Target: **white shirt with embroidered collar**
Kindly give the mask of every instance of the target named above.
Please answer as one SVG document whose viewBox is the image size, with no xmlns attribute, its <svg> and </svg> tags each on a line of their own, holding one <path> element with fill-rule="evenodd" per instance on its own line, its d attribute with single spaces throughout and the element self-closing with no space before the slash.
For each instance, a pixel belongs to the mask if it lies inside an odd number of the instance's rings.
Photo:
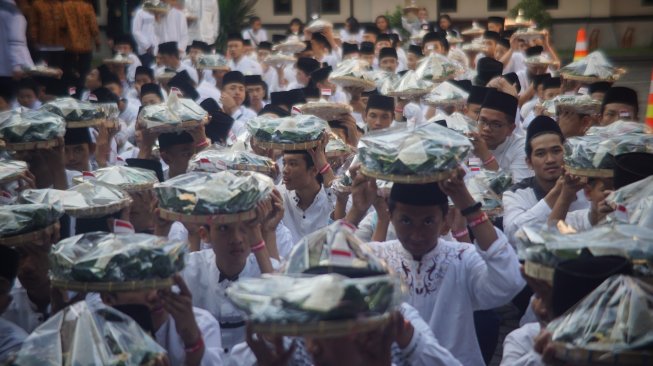
<svg viewBox="0 0 653 366">
<path fill-rule="evenodd" d="M 294 190 L 291 191 L 287 190 L 285 184 L 280 184 L 277 187 L 283 198 L 284 208 L 284 216 L 282 220 L 283 224 L 289 229 L 292 237 L 292 242 L 296 243 L 305 236 L 328 225 L 331 221 L 331 214 L 335 206 L 335 193 L 329 188 L 321 186 L 320 190 L 309 207 L 305 211 L 298 207 L 299 198 Z"/>
</svg>

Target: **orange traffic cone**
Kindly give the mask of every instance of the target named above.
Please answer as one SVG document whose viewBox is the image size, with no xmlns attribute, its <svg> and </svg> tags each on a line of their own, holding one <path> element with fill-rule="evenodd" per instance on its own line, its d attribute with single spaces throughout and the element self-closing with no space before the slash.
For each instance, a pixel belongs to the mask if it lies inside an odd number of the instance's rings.
<svg viewBox="0 0 653 366">
<path fill-rule="evenodd" d="M 646 117 L 646 123 L 649 127 L 653 128 L 653 73 L 652 71 L 651 79 L 650 90 L 649 88 L 648 102 Z"/>
<path fill-rule="evenodd" d="M 577 37 L 574 55 L 573 62 L 577 61 L 587 56 L 588 52 L 588 47 L 586 39 L 586 33 L 585 28 L 580 28 L 577 33 Z"/>
</svg>

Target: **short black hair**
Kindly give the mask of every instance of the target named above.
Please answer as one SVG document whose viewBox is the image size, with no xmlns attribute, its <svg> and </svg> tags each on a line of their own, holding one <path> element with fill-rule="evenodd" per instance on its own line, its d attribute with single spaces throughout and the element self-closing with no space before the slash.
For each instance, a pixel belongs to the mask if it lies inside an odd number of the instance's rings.
<svg viewBox="0 0 653 366">
<path fill-rule="evenodd" d="M 345 23 L 348 23 L 350 26 L 350 33 L 358 33 L 360 29 L 360 24 L 358 20 L 354 17 L 353 16 L 346 19 Z"/>
<path fill-rule="evenodd" d="M 315 165 L 313 160 L 310 154 L 305 150 L 284 150 L 283 154 L 292 154 L 301 155 L 303 156 L 306 163 L 307 169 L 311 168 Z M 323 184 L 323 178 L 321 174 L 318 174 L 316 177 L 318 183 Z"/>
<path fill-rule="evenodd" d="M 565 140 L 564 136 L 562 134 L 552 131 L 546 131 L 541 133 L 540 133 L 533 136 L 528 140 L 526 142 L 525 148 L 526 156 L 529 160 L 530 159 L 533 152 L 533 149 L 531 143 L 533 139 L 542 135 L 549 134 L 557 135 L 559 137 L 561 144 L 564 144 Z"/>
<path fill-rule="evenodd" d="M 387 203 L 389 211 L 390 212 L 394 211 L 397 202 L 393 199 L 390 197 L 387 198 Z M 443 218 L 447 215 L 449 206 L 448 204 L 438 204 L 437 207 L 439 207 L 442 212 Z"/>
<path fill-rule="evenodd" d="M 249 23 L 252 24 L 257 21 L 261 21 L 261 18 L 257 16 L 253 16 L 249 18 Z"/>
</svg>

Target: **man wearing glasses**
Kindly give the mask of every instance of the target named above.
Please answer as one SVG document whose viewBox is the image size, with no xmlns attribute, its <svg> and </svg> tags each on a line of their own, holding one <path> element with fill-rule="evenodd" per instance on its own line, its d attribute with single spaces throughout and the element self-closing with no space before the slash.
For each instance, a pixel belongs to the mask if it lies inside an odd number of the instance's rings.
<svg viewBox="0 0 653 366">
<path fill-rule="evenodd" d="M 482 104 L 478 119 L 478 131 L 470 134 L 474 147 L 473 154 L 482 161 L 483 168 L 494 171 L 501 170 L 511 173 L 514 181 L 518 182 L 533 175 L 533 171 L 529 168 L 526 162 L 524 137 L 516 131 L 515 117 L 517 110 L 518 100 L 514 96 L 492 89 L 487 94 Z"/>
</svg>

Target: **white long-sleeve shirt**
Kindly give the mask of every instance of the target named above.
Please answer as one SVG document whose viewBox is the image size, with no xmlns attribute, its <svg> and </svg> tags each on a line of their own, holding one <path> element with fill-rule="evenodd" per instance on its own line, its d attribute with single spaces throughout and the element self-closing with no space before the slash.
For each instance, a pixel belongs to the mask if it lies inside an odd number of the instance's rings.
<svg viewBox="0 0 653 366">
<path fill-rule="evenodd" d="M 371 244 L 372 250 L 401 276 L 409 291 L 408 303 L 415 307 L 426 321 L 441 344 L 447 349 L 464 365 L 484 365 L 477 339 L 472 315 L 475 310 L 492 309 L 506 304 L 521 291 L 525 284 L 519 272 L 519 263 L 516 254 L 501 231 L 497 230 L 497 240 L 485 251 L 473 245 L 439 239 L 436 247 L 426 254 L 418 261 L 396 240 Z"/>
<path fill-rule="evenodd" d="M 139 7 L 135 13 L 132 22 L 132 34 L 137 45 L 137 51 L 138 55 L 142 55 L 146 53 L 149 48 L 153 49 L 155 53 L 159 43 L 155 29 L 155 25 L 156 21 L 154 15 L 146 11 Z"/>
<path fill-rule="evenodd" d="M 27 47 L 26 34 L 27 23 L 25 18 L 18 8 L 13 0 L 0 0 L 0 76 L 8 77 L 12 75 L 13 71 L 22 67 L 30 67 L 34 65 Z"/>
<path fill-rule="evenodd" d="M 219 21 L 220 17 L 219 12 L 218 2 L 213 0 L 185 0 L 185 7 L 192 16 L 197 18 L 193 21 L 189 22 L 188 31 L 189 40 L 200 40 L 210 45 L 215 43 L 219 30 Z"/>
<path fill-rule="evenodd" d="M 252 41 L 252 46 L 256 47 L 256 46 L 261 43 L 259 42 L 268 41 L 268 37 L 266 29 L 262 29 L 262 28 L 255 32 L 252 28 L 248 28 L 242 31 L 242 35 L 243 39 Z"/>
<path fill-rule="evenodd" d="M 234 59 L 230 59 L 228 63 L 231 71 L 239 71 L 245 75 L 262 75 L 262 68 L 258 62 L 254 58 L 244 55 L 237 63 Z"/>
<path fill-rule="evenodd" d="M 305 236 L 313 232 L 326 226 L 330 223 L 330 216 L 335 206 L 335 195 L 330 188 L 322 187 L 309 207 L 305 211 L 298 207 L 299 198 L 294 190 L 292 191 L 287 190 L 285 185 L 281 184 L 276 187 L 282 195 L 284 206 L 284 216 L 282 220 L 285 226 L 290 230 L 292 238 L 292 242 L 296 243 Z"/>
<path fill-rule="evenodd" d="M 543 366 L 541 355 L 534 351 L 534 338 L 539 334 L 541 327 L 539 323 L 529 323 L 509 333 L 504 340 L 503 347 L 503 353 L 501 362 L 501 366 L 511 366 L 515 365 L 524 366 Z"/>
<path fill-rule="evenodd" d="M 514 181 L 520 181 L 534 175 L 533 170 L 529 168 L 526 162 L 525 143 L 525 139 L 523 135 L 513 132 L 506 140 L 495 149 L 490 151 L 496 159 L 499 166 L 502 170 L 511 173 Z"/>
<path fill-rule="evenodd" d="M 176 8 L 171 8 L 166 15 L 155 24 L 155 30 L 159 43 L 172 42 L 177 42 L 178 49 L 180 50 L 180 54 L 184 54 L 187 46 L 189 43 L 189 39 L 187 21 L 184 13 Z"/>
</svg>

